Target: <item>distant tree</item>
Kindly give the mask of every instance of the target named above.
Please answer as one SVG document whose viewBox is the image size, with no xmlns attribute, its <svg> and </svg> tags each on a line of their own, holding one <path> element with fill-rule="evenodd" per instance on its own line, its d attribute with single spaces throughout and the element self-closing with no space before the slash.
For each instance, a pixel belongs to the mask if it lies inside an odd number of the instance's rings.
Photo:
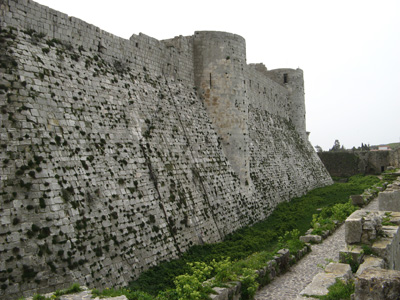
<svg viewBox="0 0 400 300">
<path fill-rule="evenodd" d="M 322 146 L 321 148 L 319 145 L 316 145 L 315 148 L 317 152 L 323 152 Z"/>
<path fill-rule="evenodd" d="M 328 151 L 340 151 L 341 149 L 341 148 L 339 140 L 335 140 L 333 147 Z"/>
<path fill-rule="evenodd" d="M 361 146 L 361 150 L 364 151 L 370 151 L 370 145 L 364 144 L 362 142 Z"/>
</svg>

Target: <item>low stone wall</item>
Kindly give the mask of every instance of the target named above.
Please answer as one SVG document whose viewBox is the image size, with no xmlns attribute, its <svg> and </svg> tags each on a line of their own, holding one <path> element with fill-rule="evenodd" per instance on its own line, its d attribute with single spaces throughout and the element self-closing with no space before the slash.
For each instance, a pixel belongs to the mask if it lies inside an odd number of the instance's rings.
<svg viewBox="0 0 400 300">
<path fill-rule="evenodd" d="M 264 268 L 257 270 L 258 276 L 257 280 L 261 287 L 266 285 L 276 278 L 279 275 L 284 273 L 289 270 L 290 266 L 294 264 L 304 256 L 312 250 L 308 244 L 302 249 L 293 254 L 292 255 L 288 249 L 281 249 L 274 258 L 268 262 Z M 233 282 L 227 287 L 222 288 L 220 287 L 215 287 L 214 290 L 216 294 L 210 296 L 211 299 L 216 300 L 239 300 L 241 296 L 241 290 L 242 288 L 240 280 L 239 282 Z"/>
<path fill-rule="evenodd" d="M 327 151 L 325 152 L 319 152 L 318 155 L 331 176 L 343 177 L 347 177 L 358 174 L 378 174 L 389 169 L 391 167 L 400 167 L 399 163 L 400 149 L 389 151 L 370 151 L 338 152 Z"/>
<path fill-rule="evenodd" d="M 378 199 L 379 203 L 379 210 L 386 211 L 393 211 L 400 212 L 400 180 L 398 179 L 388 186 L 386 190 L 383 192 L 379 193 Z"/>
<path fill-rule="evenodd" d="M 362 274 L 358 275 L 355 284 L 355 291 L 354 300 L 375 300 L 394 299 L 392 300 L 400 299 L 400 272 L 398 271 L 375 268 L 367 268 Z"/>
<path fill-rule="evenodd" d="M 385 268 L 395 270 L 400 270 L 400 212 L 369 211 L 363 210 L 358 210 L 351 215 L 345 222 L 345 239 L 347 246 L 340 254 L 341 259 L 344 263 L 350 259 L 357 260 L 359 263 L 364 261 L 363 255 L 372 254 L 385 260 Z"/>
<path fill-rule="evenodd" d="M 389 185 L 387 190 L 378 194 L 379 208 L 381 209 L 390 208 L 398 211 L 356 211 L 346 220 L 345 237 L 347 245 L 346 250 L 342 251 L 340 255 L 341 259 L 348 262 L 350 260 L 361 263 L 355 275 L 355 289 L 354 300 L 363 300 L 400 299 L 400 211 L 398 204 L 400 200 L 399 180 Z"/>
<path fill-rule="evenodd" d="M 345 220 L 345 234 L 346 248 L 340 252 L 340 264 L 327 265 L 328 270 L 315 276 L 312 283 L 301 292 L 301 296 L 322 296 L 328 293 L 328 288 L 338 278 L 346 282 L 350 279 L 354 279 L 355 285 L 355 292 L 352 297 L 353 300 L 367 300 L 400 299 L 400 209 L 396 209 L 400 202 L 400 183 L 399 178 L 388 186 L 386 191 L 382 191 L 378 194 L 379 210 L 357 210 Z M 364 205 L 364 197 L 352 197 L 353 204 Z M 353 277 L 345 275 L 350 268 L 358 268 Z M 345 268 L 342 264 L 349 264 Z M 388 211 L 389 208 L 397 211 Z"/>
</svg>

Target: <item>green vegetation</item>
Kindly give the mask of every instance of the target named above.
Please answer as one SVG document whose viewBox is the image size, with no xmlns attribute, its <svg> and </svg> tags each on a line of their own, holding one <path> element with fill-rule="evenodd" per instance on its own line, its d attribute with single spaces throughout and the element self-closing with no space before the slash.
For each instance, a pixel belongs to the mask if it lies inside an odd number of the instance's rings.
<svg viewBox="0 0 400 300">
<path fill-rule="evenodd" d="M 348 252 L 346 252 L 342 254 L 341 253 L 340 262 L 350 265 L 352 272 L 352 273 L 356 273 L 360 265 L 360 260 L 358 256 L 354 256 L 350 253 Z M 349 248 L 354 248 L 352 247 L 351 247 Z"/>
<path fill-rule="evenodd" d="M 351 204 L 351 200 L 347 201 L 349 202 L 343 204 L 339 203 L 331 207 L 324 207 L 319 214 L 314 214 L 313 219 L 311 223 L 311 227 L 313 228 L 312 234 L 316 234 L 321 235 L 327 230 L 331 231 L 336 227 L 335 221 L 339 222 L 343 222 L 349 215 L 357 209 L 356 207 Z"/>
<path fill-rule="evenodd" d="M 129 300 L 151 300 L 155 298 L 143 292 L 139 291 L 132 291 L 128 289 L 112 289 L 114 288 L 108 289 L 108 288 L 101 291 L 100 291 L 96 289 L 92 290 L 92 296 L 95 297 L 105 298 L 114 297 L 125 295 L 128 299 Z"/>
<path fill-rule="evenodd" d="M 131 283 L 129 287 L 122 289 L 93 290 L 93 297 L 107 297 L 124 295 L 130 300 L 176 300 L 191 299 L 195 300 L 208 299 L 214 286 L 227 286 L 230 281 L 240 280 L 242 284 L 242 299 L 252 299 L 259 285 L 269 281 L 268 274 L 265 279 L 260 279 L 255 271 L 265 266 L 273 257 L 279 249 L 287 248 L 293 253 L 304 247 L 303 243 L 299 241 L 299 236 L 309 229 L 310 223 L 314 225 L 314 231 L 319 232 L 336 225 L 333 220 L 342 221 L 355 209 L 349 202 L 349 195 L 360 194 L 366 189 L 379 182 L 379 178 L 372 176 L 353 176 L 345 183 L 336 183 L 330 186 L 313 190 L 306 195 L 278 205 L 272 214 L 265 220 L 239 230 L 227 236 L 223 242 L 215 244 L 196 245 L 182 255 L 180 259 L 162 263 L 143 273 L 138 280 Z M 340 299 L 335 297 L 345 297 L 350 290 L 354 289 L 354 285 L 337 282 L 331 289 L 326 299 Z M 40 232 L 39 228 L 31 228 L 35 232 Z"/>
<path fill-rule="evenodd" d="M 385 214 L 382 221 L 382 225 L 387 226 L 391 226 L 395 225 L 391 222 L 391 216 L 392 212 L 385 212 Z"/>
<path fill-rule="evenodd" d="M 397 173 L 398 169 L 396 170 L 387 170 L 381 174 L 382 178 L 382 181 L 385 182 L 391 183 L 398 177 Z"/>
<path fill-rule="evenodd" d="M 241 295 L 241 299 L 245 300 L 249 299 L 253 299 L 259 285 L 256 281 L 257 275 L 254 269 L 245 268 L 247 269 L 244 269 L 243 276 L 239 279 L 242 283 Z"/>
<path fill-rule="evenodd" d="M 209 282 L 202 284 L 211 276 L 213 269 L 212 267 L 203 262 L 196 262 L 194 263 L 189 263 L 188 265 L 190 268 L 190 274 L 185 274 L 177 276 L 174 282 L 176 286 L 176 290 L 177 294 L 179 300 L 187 300 L 208 299 L 208 295 L 212 292 L 211 285 Z"/>
<path fill-rule="evenodd" d="M 265 220 L 250 226 L 241 229 L 227 236 L 223 242 L 215 244 L 196 245 L 182 255 L 180 259 L 162 263 L 143 273 L 138 280 L 131 283 L 129 287 L 132 290 L 141 290 L 156 296 L 161 291 L 166 291 L 176 288 L 174 282 L 178 276 L 185 274 L 191 274 L 191 269 L 188 263 L 201 262 L 211 265 L 212 261 L 220 261 L 230 257 L 234 263 L 231 270 L 239 276 L 243 275 L 246 268 L 254 270 L 264 265 L 281 247 L 288 247 L 291 251 L 295 251 L 302 247 L 301 243 L 294 237 L 304 233 L 309 227 L 314 215 L 318 213 L 318 209 L 322 209 L 320 214 L 329 217 L 334 215 L 341 220 L 352 209 L 348 202 L 350 195 L 360 194 L 366 189 L 380 181 L 376 176 L 364 176 L 358 175 L 352 177 L 345 183 L 336 183 L 330 186 L 313 190 L 306 195 L 278 205 L 272 214 Z M 164 298 L 168 299 L 178 299 L 176 298 Z"/>
<path fill-rule="evenodd" d="M 43 295 L 39 294 L 34 295 L 32 299 L 33 300 L 56 300 L 60 299 L 60 296 L 68 294 L 76 293 L 82 291 L 82 290 L 79 284 L 75 283 L 70 286 L 72 287 L 63 290 L 59 290 L 55 291 L 51 297 L 47 297 Z M 18 300 L 25 300 L 25 298 L 21 298 Z"/>
<path fill-rule="evenodd" d="M 340 280 L 341 279 L 336 279 L 336 280 L 335 284 L 334 284 L 328 288 L 329 293 L 325 296 L 319 297 L 319 299 L 326 300 L 344 300 L 351 299 L 351 293 L 352 295 L 355 291 L 355 286 L 353 281 L 349 281 L 347 284 Z"/>
</svg>

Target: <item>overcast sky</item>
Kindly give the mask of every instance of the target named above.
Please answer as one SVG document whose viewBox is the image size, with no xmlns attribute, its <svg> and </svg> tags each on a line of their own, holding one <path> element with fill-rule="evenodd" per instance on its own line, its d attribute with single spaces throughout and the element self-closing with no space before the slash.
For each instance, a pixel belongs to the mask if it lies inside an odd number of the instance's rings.
<svg viewBox="0 0 400 300">
<path fill-rule="evenodd" d="M 127 39 L 133 34 L 143 33 L 158 39 L 165 39 L 180 35 L 192 35 L 195 31 L 206 30 L 225 31 L 241 35 L 246 39 L 247 51 L 247 63 L 264 63 L 268 69 L 283 68 L 302 68 L 305 79 L 307 131 L 311 131 L 310 140 L 314 146 L 320 145 L 325 151 L 332 147 L 336 139 L 347 148 L 357 147 L 364 143 L 373 145 L 400 142 L 400 0 L 361 1 L 355 0 L 257 0 L 238 1 L 212 0 L 189 1 L 185 0 L 106 0 L 39 0 L 38 2 L 97 26 L 106 31 Z"/>
</svg>

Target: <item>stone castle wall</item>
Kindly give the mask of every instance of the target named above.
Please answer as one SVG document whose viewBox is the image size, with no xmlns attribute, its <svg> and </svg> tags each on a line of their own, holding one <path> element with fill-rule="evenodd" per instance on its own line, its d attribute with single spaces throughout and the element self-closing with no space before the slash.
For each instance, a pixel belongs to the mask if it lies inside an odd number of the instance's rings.
<svg viewBox="0 0 400 300">
<path fill-rule="evenodd" d="M 400 168 L 400 149 L 396 150 L 386 151 L 356 151 L 352 152 L 348 151 L 342 152 L 320 152 L 318 155 L 331 176 L 344 177 L 348 177 L 357 174 L 379 174 L 387 170 L 388 167 Z"/>
<path fill-rule="evenodd" d="M 161 261 L 176 258 L 194 244 L 217 242 L 236 229 L 265 218 L 279 202 L 287 201 L 312 189 L 331 183 L 331 179 L 308 142 L 290 119 L 290 92 L 283 83 L 276 82 L 254 67 L 246 65 L 244 40 L 239 36 L 225 33 L 199 32 L 191 37 L 177 37 L 163 42 L 139 33 L 126 40 L 112 35 L 82 21 L 27 0 L 1 1 L 0 103 L 1 109 L 0 280 L 0 297 L 7 298 L 62 288 L 76 281 L 91 286 L 123 286 L 142 272 Z M 228 44 L 222 54 L 214 45 L 224 45 L 225 40 Z M 217 107 L 227 115 L 219 117 Z M 210 72 L 212 88 L 208 89 Z"/>
</svg>

